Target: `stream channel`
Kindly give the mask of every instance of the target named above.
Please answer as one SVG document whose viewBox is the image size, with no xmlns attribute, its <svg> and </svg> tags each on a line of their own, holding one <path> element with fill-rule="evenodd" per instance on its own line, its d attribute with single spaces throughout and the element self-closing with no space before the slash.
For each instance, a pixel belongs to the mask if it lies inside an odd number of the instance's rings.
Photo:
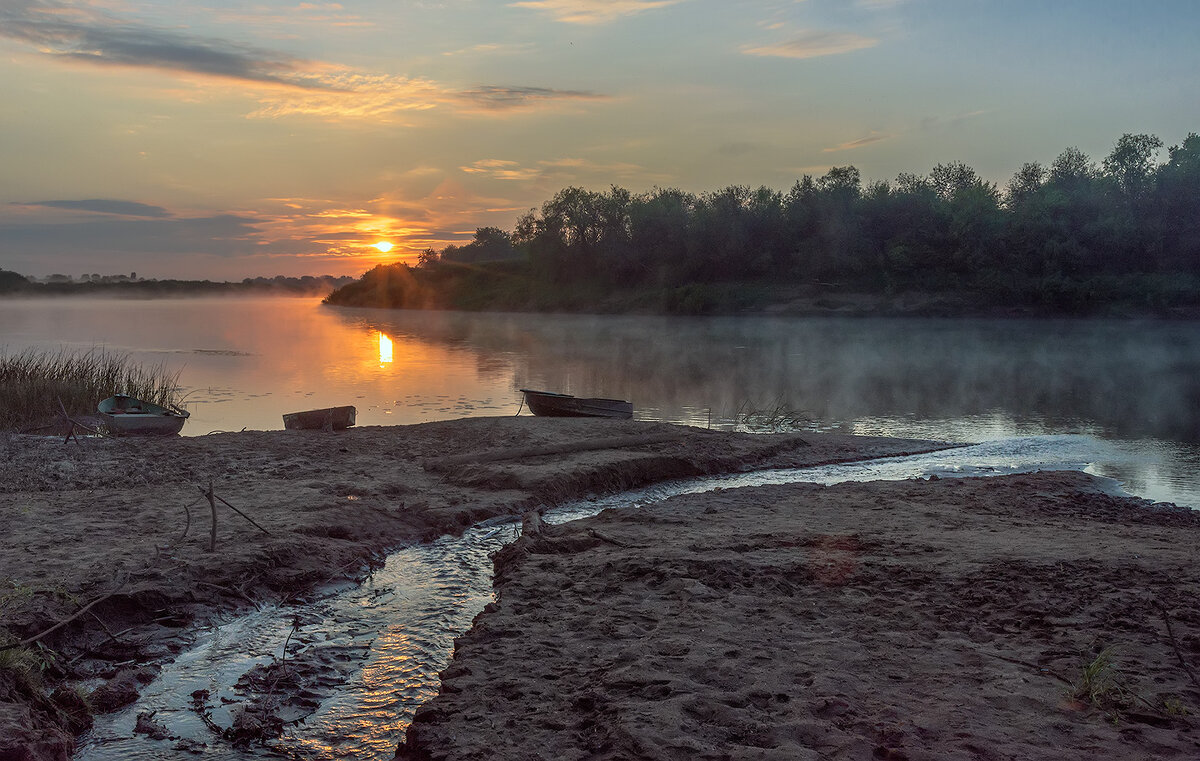
<svg viewBox="0 0 1200 761">
<path fill-rule="evenodd" d="M 96 726 L 82 739 L 74 759 L 84 761 L 192 758 L 391 759 L 417 707 L 438 693 L 438 673 L 448 665 L 455 637 L 466 631 L 479 611 L 493 599 L 491 554 L 518 536 L 519 518 L 487 520 L 458 535 L 400 548 L 362 582 L 327 590 L 303 605 L 268 605 L 197 633 L 194 644 L 165 667 L 136 703 L 113 714 L 97 717 Z M 678 495 L 740 487 L 800 482 L 831 483 L 928 477 L 974 477 L 1056 469 L 1086 469 L 1104 455 L 1105 442 L 1086 436 L 1062 435 L 1003 439 L 927 454 L 800 469 L 764 471 L 660 483 L 644 489 L 584 500 L 550 510 L 543 516 L 548 523 L 559 523 L 591 516 L 606 508 L 643 506 Z M 320 660 L 332 666 L 332 694 L 315 696 L 305 714 L 288 716 L 283 736 L 262 747 L 238 748 L 217 736 L 193 706 L 192 692 L 206 689 L 211 724 L 230 727 L 234 707 L 245 697 L 236 685 L 241 676 L 257 665 L 291 657 L 308 648 L 321 648 Z M 154 712 L 153 720 L 166 729 L 171 739 L 156 740 L 133 732 L 138 713 Z"/>
</svg>

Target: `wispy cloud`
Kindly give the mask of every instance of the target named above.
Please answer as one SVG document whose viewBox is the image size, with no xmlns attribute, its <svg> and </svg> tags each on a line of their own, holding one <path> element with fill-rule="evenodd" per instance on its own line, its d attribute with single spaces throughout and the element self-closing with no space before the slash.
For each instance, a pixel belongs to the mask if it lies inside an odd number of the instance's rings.
<svg viewBox="0 0 1200 761">
<path fill-rule="evenodd" d="M 261 92 L 256 94 L 261 106 L 248 115 L 253 118 L 274 118 L 297 115 L 311 116 L 332 121 L 361 120 L 385 121 L 394 119 L 397 114 L 433 109 L 453 99 L 454 94 L 432 80 L 396 76 L 364 74 L 347 71 L 327 76 L 331 85 L 329 89 L 301 91 L 282 89 Z"/>
<path fill-rule="evenodd" d="M 19 203 L 13 205 L 29 207 L 38 207 L 86 212 L 98 214 L 147 218 L 163 218 L 173 216 L 166 208 L 131 201 L 108 199 L 84 199 L 82 200 L 55 200 Z"/>
<path fill-rule="evenodd" d="M 199 36 L 122 19 L 91 7 L 40 0 L 17 0 L 0 4 L 0 35 L 33 47 L 44 55 L 62 60 L 99 66 L 133 67 L 164 70 L 307 89 L 324 89 L 332 85 L 321 76 L 319 64 L 289 55 L 219 38 Z"/>
<path fill-rule="evenodd" d="M 461 171 L 471 174 L 484 176 L 499 180 L 539 180 L 554 177 L 572 177 L 582 175 L 602 175 L 608 177 L 638 176 L 645 177 L 645 168 L 637 164 L 621 162 L 598 162 L 583 158 L 565 157 L 555 159 L 541 160 L 530 166 L 524 166 L 515 161 L 499 159 L 485 159 L 476 161 L 471 164 L 459 167 Z"/>
<path fill-rule="evenodd" d="M 282 36 L 280 30 L 289 27 L 317 26 L 326 27 L 356 27 L 361 28 L 375 26 L 372 22 L 359 15 L 350 12 L 340 3 L 316 3 L 302 2 L 292 7 L 275 9 L 257 4 L 229 8 L 211 9 L 210 13 L 218 21 L 261 30 L 260 34 Z"/>
<path fill-rule="evenodd" d="M 536 87 L 483 86 L 474 89 L 457 93 L 455 97 L 464 103 L 485 111 L 502 111 L 526 108 L 536 105 L 570 101 L 607 99 L 608 96 L 588 91 L 572 90 L 564 90 Z"/>
<path fill-rule="evenodd" d="M 100 251 L 108 253 L 188 254 L 207 253 L 230 256 L 253 250 L 258 233 L 254 218 L 233 214 L 219 214 L 210 216 L 162 219 L 130 219 L 99 217 L 89 221 L 68 223 L 46 222 L 0 224 L 0 253 L 22 255 L 60 254 L 64 251 Z"/>
<path fill-rule="evenodd" d="M 827 153 L 851 150 L 889 139 L 894 136 L 889 134 L 872 132 L 868 135 L 861 138 L 823 149 L 823 152 Z"/>
<path fill-rule="evenodd" d="M 590 25 L 610 23 L 620 18 L 680 3 L 687 0 L 527 0 L 509 4 L 513 7 L 526 8 L 548 12 L 557 22 Z"/>
<path fill-rule="evenodd" d="M 523 43 L 484 43 L 456 50 L 442 52 L 442 55 L 448 57 L 475 54 L 513 54 L 525 52 L 534 49 L 534 44 L 530 42 Z"/>
<path fill-rule="evenodd" d="M 500 180 L 528 180 L 535 179 L 541 176 L 540 170 L 533 167 L 523 167 L 515 161 L 496 159 L 485 159 L 476 161 L 469 165 L 461 166 L 461 171 L 471 174 L 483 175 Z"/>
<path fill-rule="evenodd" d="M 782 42 L 763 45 L 747 45 L 740 48 L 744 54 L 758 56 L 803 59 L 842 54 L 873 47 L 879 43 L 878 39 L 850 33 L 811 31 Z"/>
<path fill-rule="evenodd" d="M 275 118 L 300 115 L 335 121 L 374 120 L 396 123 L 403 114 L 438 108 L 495 113 L 553 107 L 564 102 L 602 99 L 608 97 L 593 92 L 525 86 L 481 86 L 465 90 L 427 79 L 366 72 L 337 64 L 303 58 L 227 40 L 158 27 L 109 13 L 94 6 L 46 0 L 0 0 L 0 37 L 17 41 L 54 60 L 103 67 L 124 67 L 166 71 L 187 78 L 216 78 L 237 85 L 260 105 L 249 113 L 250 118 Z M 341 13 L 340 5 L 303 3 L 297 10 L 302 15 Z M 480 46 L 479 51 L 498 50 L 501 46 Z"/>
<path fill-rule="evenodd" d="M 956 126 L 962 123 L 991 113 L 991 110 L 983 109 L 963 113 L 944 118 L 937 116 L 929 116 L 922 119 L 920 125 L 923 130 L 934 130 L 945 127 Z"/>
<path fill-rule="evenodd" d="M 636 164 L 625 162 L 596 162 L 589 159 L 579 158 L 559 158 L 561 159 L 545 160 L 538 162 L 548 174 L 565 172 L 583 172 L 619 176 L 626 176 L 643 173 L 645 168 Z"/>
</svg>

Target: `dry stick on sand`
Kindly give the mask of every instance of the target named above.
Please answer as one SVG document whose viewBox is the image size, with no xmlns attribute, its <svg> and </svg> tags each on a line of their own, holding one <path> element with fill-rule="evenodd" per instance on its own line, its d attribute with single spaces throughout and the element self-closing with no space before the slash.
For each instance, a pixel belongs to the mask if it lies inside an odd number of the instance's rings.
<svg viewBox="0 0 1200 761">
<path fill-rule="evenodd" d="M 64 444 L 73 439 L 78 443 L 81 443 L 75 433 L 75 428 L 78 427 L 92 434 L 109 438 L 116 438 L 110 434 L 105 433 L 97 429 L 84 424 L 76 420 L 69 415 L 61 398 L 57 399 L 65 422 L 70 423 L 70 428 L 64 440 Z"/>
<path fill-rule="evenodd" d="M 207 490 L 197 484 L 197 487 L 210 503 L 212 522 L 210 533 L 209 552 L 216 551 L 216 536 L 217 518 L 216 501 L 220 502 L 231 509 L 265 534 L 269 536 L 270 532 L 251 518 L 245 513 L 215 493 L 212 478 Z M 190 526 L 190 512 L 188 516 Z"/>
<path fill-rule="evenodd" d="M 217 516 L 216 503 L 214 497 L 213 483 L 211 477 L 207 492 L 202 489 L 210 505 L 211 513 L 211 524 L 210 535 L 209 552 L 214 552 L 216 548 L 217 522 Z"/>
<path fill-rule="evenodd" d="M 120 592 L 120 587 L 118 590 L 99 597 L 81 608 L 73 614 L 61 620 L 46 630 L 18 642 L 0 646 L 0 651 L 24 647 L 38 641 L 48 635 L 85 614 L 98 604 L 114 596 Z"/>
<path fill-rule="evenodd" d="M 265 534 L 270 535 L 269 531 L 256 522 L 246 514 L 218 495 L 215 495 L 216 499 L 231 509 Z"/>
<path fill-rule="evenodd" d="M 1155 602 L 1156 605 L 1162 614 L 1170 642 L 1175 652 L 1180 664 L 1195 686 L 1200 687 L 1200 681 L 1195 673 L 1186 661 L 1175 637 L 1168 612 L 1165 606 L 1160 602 Z"/>
</svg>

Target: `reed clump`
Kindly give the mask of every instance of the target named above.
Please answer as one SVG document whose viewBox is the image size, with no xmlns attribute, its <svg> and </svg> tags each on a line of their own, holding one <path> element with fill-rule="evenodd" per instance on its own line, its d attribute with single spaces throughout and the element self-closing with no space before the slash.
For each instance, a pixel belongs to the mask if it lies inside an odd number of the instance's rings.
<svg viewBox="0 0 1200 761">
<path fill-rule="evenodd" d="M 28 430 L 62 418 L 62 406 L 70 416 L 94 414 L 98 402 L 118 392 L 164 406 L 179 402 L 178 372 L 172 374 L 160 365 L 146 366 L 134 362 L 128 355 L 97 348 L 79 352 L 32 350 L 9 354 L 0 349 L 0 430 Z"/>
<path fill-rule="evenodd" d="M 804 430 L 811 427 L 814 422 L 804 411 L 796 409 L 783 399 L 778 399 L 762 407 L 748 400 L 744 400 L 739 403 L 733 417 L 734 430 L 753 433 L 777 433 Z"/>
</svg>

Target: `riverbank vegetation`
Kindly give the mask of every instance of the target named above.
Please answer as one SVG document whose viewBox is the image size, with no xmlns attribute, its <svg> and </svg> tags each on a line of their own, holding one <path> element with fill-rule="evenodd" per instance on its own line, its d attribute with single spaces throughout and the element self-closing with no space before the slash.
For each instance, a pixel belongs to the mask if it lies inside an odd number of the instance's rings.
<svg viewBox="0 0 1200 761">
<path fill-rule="evenodd" d="M 64 408 L 68 416 L 94 415 L 98 401 L 120 392 L 163 406 L 179 403 L 177 376 L 158 366 L 143 366 L 132 361 L 127 355 L 94 349 L 78 353 L 29 350 L 13 354 L 0 353 L 0 430 L 26 430 L 62 420 Z"/>
<path fill-rule="evenodd" d="M 893 181 L 864 182 L 855 166 L 834 167 L 820 177 L 804 176 L 786 192 L 738 185 L 699 195 L 667 187 L 639 194 L 614 186 L 604 193 L 570 186 L 521 218 L 512 232 L 481 227 L 471 243 L 423 253 L 417 265 L 381 265 L 327 297 L 328 304 L 384 307 L 624 312 L 725 313 L 796 306 L 812 311 L 964 313 L 1003 310 L 1065 314 L 1128 313 L 1189 313 L 1200 308 L 1200 134 L 1167 149 L 1154 135 L 1125 134 L 1099 164 L 1072 147 L 1048 165 L 1025 163 L 1002 190 L 959 161 L 936 165 L 927 175 L 902 174 Z"/>
</svg>

